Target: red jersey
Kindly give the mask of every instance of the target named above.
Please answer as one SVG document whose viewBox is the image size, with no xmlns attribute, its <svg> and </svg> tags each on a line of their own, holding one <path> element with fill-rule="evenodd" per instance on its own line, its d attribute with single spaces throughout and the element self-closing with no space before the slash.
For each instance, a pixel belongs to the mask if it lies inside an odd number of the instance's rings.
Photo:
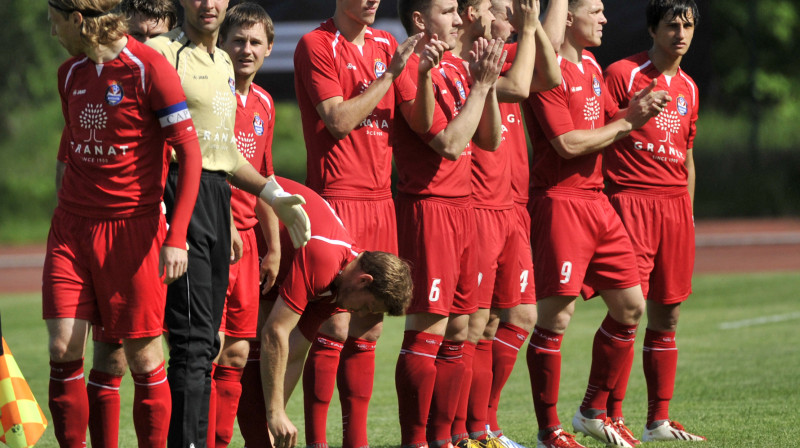
<svg viewBox="0 0 800 448">
<path fill-rule="evenodd" d="M 59 149 L 58 160 L 67 164 L 62 184 L 58 194 L 60 207 L 76 215 L 100 219 L 123 218 L 159 210 L 166 179 L 166 166 L 170 153 L 164 143 L 174 146 L 197 138 L 180 81 L 174 69 L 161 54 L 128 36 L 128 43 L 116 59 L 103 64 L 96 64 L 86 56 L 68 59 L 58 70 L 58 85 L 65 125 Z"/>
<path fill-rule="evenodd" d="M 303 207 L 307 213 L 311 222 L 311 238 L 307 245 L 295 250 L 284 227 L 281 231 L 282 243 L 281 266 L 276 283 L 279 287 L 279 292 L 285 303 L 297 313 L 302 314 L 309 302 L 324 301 L 332 304 L 336 298 L 334 281 L 344 267 L 356 258 L 360 251 L 353 246 L 354 242 L 336 214 L 326 201 L 309 188 L 291 180 L 278 177 L 278 182 L 289 193 L 302 195 L 307 202 Z"/>
<path fill-rule="evenodd" d="M 484 209 L 509 209 L 513 207 L 512 188 L 512 161 L 521 148 L 527 154 L 527 149 L 520 110 L 518 103 L 499 103 L 499 109 L 501 116 L 502 141 L 495 152 L 477 150 L 472 155 L 472 195 L 474 207 Z M 507 53 L 507 57 L 501 75 L 506 73 L 510 68 L 516 53 L 517 44 L 507 44 L 503 47 Z M 527 160 L 525 169 L 527 173 Z"/>
<path fill-rule="evenodd" d="M 468 197 L 471 193 L 471 165 L 472 143 L 468 144 L 457 161 L 450 161 L 440 155 L 427 144 L 456 117 L 465 103 L 469 92 L 467 78 L 463 72 L 462 61 L 447 51 L 441 61 L 438 69 L 431 70 L 431 75 L 435 100 L 433 123 L 428 133 L 421 135 L 413 132 L 402 116 L 395 121 L 396 126 L 394 152 L 398 175 L 397 191 L 411 194 L 444 197 Z M 415 53 L 409 57 L 405 70 L 416 74 L 420 59 Z"/>
<path fill-rule="evenodd" d="M 414 99 L 416 92 L 414 83 L 405 73 L 399 77 L 370 114 L 342 140 L 336 140 L 328 131 L 315 108 L 320 102 L 338 96 L 346 101 L 362 93 L 375 80 L 385 72 L 397 47 L 395 38 L 388 32 L 367 28 L 363 46 L 358 46 L 344 39 L 336 28 L 332 18 L 313 31 L 303 36 L 297 45 L 294 57 L 295 77 L 295 88 L 298 99 L 307 151 L 307 185 L 320 194 L 342 194 L 355 193 L 356 197 L 362 197 L 366 194 L 390 195 L 391 173 L 391 135 L 396 104 Z"/>
<path fill-rule="evenodd" d="M 237 146 L 240 152 L 256 169 L 264 177 L 274 174 L 271 149 L 275 119 L 274 103 L 271 96 L 264 89 L 251 82 L 249 94 L 245 97 L 237 96 L 237 105 L 235 131 Z M 237 229 L 249 229 L 255 226 L 258 221 L 255 214 L 255 206 L 258 198 L 232 186 L 231 207 L 234 221 Z"/>
<path fill-rule="evenodd" d="M 639 129 L 632 131 L 629 136 L 616 142 L 604 151 L 605 165 L 603 170 L 610 181 L 621 186 L 642 188 L 687 186 L 686 151 L 693 147 L 698 115 L 698 92 L 694 81 L 679 68 L 676 76 L 668 77 L 657 70 L 645 51 L 619 61 L 609 66 L 606 72 L 606 82 L 610 96 L 623 108 L 627 107 L 629 99 L 638 91 L 650 84 L 654 78 L 658 80 L 656 90 L 666 90 L 673 99 L 660 113 Z"/>
<path fill-rule="evenodd" d="M 522 115 L 519 103 L 507 103 L 508 109 L 503 109 L 504 104 L 500 103 L 503 120 L 504 141 L 509 140 L 511 175 L 511 183 L 513 202 L 527 204 L 528 200 L 529 180 L 529 162 L 527 142 L 525 138 Z M 510 63 L 513 63 L 518 47 L 517 42 L 503 46 L 507 53 L 506 64 L 503 69 L 503 74 L 510 68 Z"/>
<path fill-rule="evenodd" d="M 584 49 L 580 65 L 573 63 L 559 56 L 562 79 L 561 85 L 546 92 L 533 93 L 524 104 L 527 125 L 533 148 L 531 171 L 532 188 L 547 188 L 556 186 L 599 190 L 603 188 L 603 181 L 601 169 L 602 155 L 598 152 L 569 159 L 562 158 L 551 145 L 550 140 L 573 130 L 595 129 L 604 126 L 606 116 L 616 115 L 615 103 L 609 100 L 603 78 L 602 71 L 592 54 Z"/>
</svg>

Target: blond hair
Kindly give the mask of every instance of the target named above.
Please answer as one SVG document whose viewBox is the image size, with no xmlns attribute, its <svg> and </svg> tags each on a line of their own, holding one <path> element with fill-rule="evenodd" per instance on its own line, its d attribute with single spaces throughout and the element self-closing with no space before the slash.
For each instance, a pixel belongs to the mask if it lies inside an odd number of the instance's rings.
<svg viewBox="0 0 800 448">
<path fill-rule="evenodd" d="M 77 12 L 83 16 L 80 33 L 84 45 L 95 47 L 101 45 L 107 45 L 125 36 L 127 29 L 126 19 L 114 9 L 119 5 L 121 0 L 48 0 L 48 4 L 64 16 Z"/>
</svg>

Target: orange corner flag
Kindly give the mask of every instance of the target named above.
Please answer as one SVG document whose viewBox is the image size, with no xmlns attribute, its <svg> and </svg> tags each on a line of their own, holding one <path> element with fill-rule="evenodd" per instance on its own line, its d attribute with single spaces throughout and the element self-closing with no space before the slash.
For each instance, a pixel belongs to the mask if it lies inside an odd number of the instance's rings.
<svg viewBox="0 0 800 448">
<path fill-rule="evenodd" d="M 32 447 L 38 440 L 44 432 L 47 426 L 47 420 L 34 397 L 3 337 L 0 359 L 0 420 L 2 424 L 2 433 L 0 433 L 0 441 L 12 448 L 21 448 Z"/>
</svg>

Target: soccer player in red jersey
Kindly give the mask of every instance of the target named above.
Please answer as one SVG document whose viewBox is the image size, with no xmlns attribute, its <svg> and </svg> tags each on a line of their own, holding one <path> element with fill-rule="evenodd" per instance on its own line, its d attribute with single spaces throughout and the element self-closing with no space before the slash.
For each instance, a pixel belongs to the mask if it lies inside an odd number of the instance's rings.
<svg viewBox="0 0 800 448">
<path fill-rule="evenodd" d="M 90 1 L 50 0 L 48 15 L 53 33 L 73 58 L 59 68 L 58 81 L 65 122 L 58 158 L 58 206 L 53 216 L 43 277 L 43 313 L 50 336 L 50 406 L 57 440 L 61 446 L 85 446 L 88 412 L 87 392 L 84 384 L 83 357 L 90 322 L 107 337 L 121 340 L 135 383 L 133 420 L 140 446 L 165 446 L 171 410 L 170 388 L 167 382 L 161 345 L 166 286 L 185 273 L 187 265 L 186 233 L 198 189 L 201 159 L 196 133 L 178 77 L 163 56 L 126 35 L 125 17 L 112 12 L 118 1 Z M 165 142 L 173 147 L 180 162 L 175 209 L 168 227 L 160 206 L 167 174 Z"/>
<path fill-rule="evenodd" d="M 380 251 L 362 251 L 354 246 L 354 241 L 333 209 L 327 202 L 309 188 L 281 177 L 280 182 L 289 192 L 303 195 L 307 202 L 305 207 L 312 223 L 310 241 L 305 247 L 295 250 L 287 240 L 287 233 L 282 229 L 282 246 L 281 267 L 276 284 L 268 298 L 274 301 L 261 333 L 261 374 L 269 426 L 276 448 L 291 448 L 297 444 L 297 429 L 285 413 L 285 403 L 296 381 L 287 371 L 287 366 L 299 373 L 297 364 L 302 365 L 306 353 L 321 324 L 340 308 L 356 313 L 366 314 L 387 313 L 391 315 L 402 315 L 411 297 L 412 284 L 409 265 L 394 255 Z"/>
<path fill-rule="evenodd" d="M 529 207 L 532 221 L 531 240 L 535 246 L 533 253 L 538 317 L 527 351 L 534 405 L 539 425 L 538 447 L 579 447 L 573 436 L 563 431 L 556 409 L 561 368 L 560 348 L 562 339 L 574 310 L 576 295 L 588 299 L 600 293 L 609 311 L 594 338 L 589 382 L 584 400 L 572 421 L 574 429 L 615 446 L 630 447 L 606 417 L 606 402 L 619 377 L 633 342 L 644 304 L 632 246 L 619 218 L 602 192 L 601 150 L 643 125 L 660 111 L 670 99 L 666 92 L 652 92 L 653 83 L 633 96 L 627 109 L 618 111 L 608 95 L 599 65 L 585 47 L 600 46 L 605 19 L 601 0 L 569 0 L 565 32 L 559 51 L 562 84 L 554 89 L 533 95 L 525 104 L 528 129 L 533 145 L 531 173 L 532 191 Z M 606 114 L 612 118 L 606 123 Z"/>
<path fill-rule="evenodd" d="M 673 395 L 677 362 L 677 349 L 675 338 L 681 304 L 691 294 L 691 280 L 694 261 L 694 243 L 693 202 L 695 183 L 695 168 L 692 154 L 698 113 L 698 94 L 696 84 L 679 66 L 689 48 L 699 16 L 697 6 L 693 0 L 650 0 L 646 13 L 648 30 L 653 40 L 652 48 L 611 64 L 606 71 L 606 84 L 612 99 L 622 107 L 626 107 L 634 92 L 657 80 L 659 90 L 667 92 L 674 100 L 646 125 L 613 144 L 604 154 L 604 171 L 609 183 L 606 191 L 628 232 L 634 247 L 644 295 L 647 300 L 647 326 L 643 349 L 643 361 L 648 393 L 648 414 L 642 441 L 659 440 L 706 440 L 686 431 L 669 417 L 669 402 Z M 633 358 L 632 350 L 627 361 L 627 365 L 608 401 L 608 414 L 622 432 L 630 432 L 624 425 L 622 404 Z"/>
<path fill-rule="evenodd" d="M 518 257 L 519 241 L 515 236 L 511 178 L 512 153 L 520 151 L 528 153 L 518 102 L 527 99 L 531 90 L 548 90 L 559 83 L 560 75 L 554 52 L 538 20 L 539 5 L 536 1 L 497 2 L 497 7 L 489 0 L 459 1 L 460 14 L 463 24 L 460 28 L 455 53 L 464 57 L 477 39 L 497 37 L 504 43 L 512 32 L 508 16 L 510 11 L 517 11 L 516 23 L 520 31 L 520 42 L 503 46 L 509 54 L 496 86 L 502 122 L 502 142 L 496 151 L 473 151 L 472 156 L 472 203 L 477 229 L 493 229 L 492 232 L 476 234 L 473 243 L 476 251 L 479 283 L 475 293 L 479 310 L 470 315 L 468 333 L 463 349 L 464 371 L 458 408 L 452 430 L 452 442 L 458 445 L 469 443 L 467 438 L 483 441 L 486 437 L 487 414 L 492 382 L 492 343 L 500 310 L 510 308 L 519 303 Z M 495 36 L 497 18 L 495 11 L 505 20 L 507 32 Z M 534 73 L 545 81 L 532 82 Z M 539 48 L 549 53 L 537 58 Z"/>
<path fill-rule="evenodd" d="M 177 12 L 175 4 L 172 0 L 123 0 L 120 4 L 120 8 L 122 12 L 127 18 L 129 34 L 137 40 L 143 42 L 167 32 L 177 25 Z"/>
<path fill-rule="evenodd" d="M 399 253 L 414 264 L 414 297 L 407 313 L 405 334 L 396 371 L 402 446 L 451 445 L 451 430 L 463 375 L 462 346 L 466 338 L 468 315 L 478 310 L 473 292 L 477 284 L 476 254 L 468 249 L 476 226 L 470 205 L 471 185 L 471 152 L 496 149 L 501 140 L 501 122 L 494 88 L 503 62 L 502 42 L 481 39 L 473 46 L 468 75 L 462 60 L 447 51 L 439 64 L 419 86 L 421 93 L 433 95 L 436 101 L 432 126 L 424 133 L 413 133 L 404 120 L 398 120 L 394 153 L 398 172 L 397 201 Z M 398 2 L 399 17 L 409 35 L 424 32 L 425 36 L 409 59 L 407 70 L 416 70 L 423 46 L 432 38 L 442 39 L 448 49 L 455 49 L 461 20 L 455 0 L 412 0 Z"/>
<path fill-rule="evenodd" d="M 334 16 L 301 39 L 295 51 L 295 83 L 307 152 L 307 171 L 306 184 L 329 202 L 359 246 L 366 249 L 397 253 L 397 236 L 395 212 L 390 186 L 393 124 L 396 112 L 405 115 L 413 125 L 423 131 L 430 126 L 430 110 L 415 101 L 417 73 L 403 71 L 407 59 L 422 36 L 412 36 L 399 46 L 390 33 L 372 28 L 379 2 L 374 0 L 337 0 Z M 310 446 L 326 446 L 327 411 L 337 382 L 342 409 L 344 448 L 355 448 L 367 445 L 367 412 L 372 390 L 376 342 L 382 330 L 382 314 L 358 315 L 342 312 L 334 315 L 313 338 L 303 377 L 306 443 Z"/>
<path fill-rule="evenodd" d="M 265 287 L 269 288 L 276 278 L 280 257 L 277 218 L 269 207 L 255 196 L 234 188 L 231 193 L 231 213 L 242 244 L 241 259 L 230 267 L 225 307 L 220 328 L 221 352 L 212 369 L 212 391 L 209 409 L 208 446 L 225 447 L 230 443 L 242 388 L 241 380 L 250 348 L 249 339 L 256 339 L 260 278 L 266 278 Z M 271 149 L 275 116 L 274 101 L 265 90 L 252 82 L 258 70 L 271 51 L 274 37 L 274 28 L 271 18 L 260 5 L 245 2 L 237 5 L 228 10 L 220 29 L 220 47 L 228 53 L 233 63 L 236 84 L 237 112 L 235 129 L 237 146 L 242 154 L 265 178 L 274 174 Z M 260 267 L 256 239 L 256 231 L 262 233 L 270 247 Z M 255 229 L 260 220 L 261 226 Z"/>
</svg>

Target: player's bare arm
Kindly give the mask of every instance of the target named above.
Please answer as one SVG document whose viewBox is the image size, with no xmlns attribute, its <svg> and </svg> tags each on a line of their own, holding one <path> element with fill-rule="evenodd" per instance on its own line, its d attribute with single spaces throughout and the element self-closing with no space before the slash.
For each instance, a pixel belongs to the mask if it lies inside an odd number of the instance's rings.
<svg viewBox="0 0 800 448">
<path fill-rule="evenodd" d="M 474 83 L 482 85 L 486 84 L 490 87 L 485 98 L 483 110 L 475 133 L 472 140 L 482 149 L 493 151 L 498 148 L 502 140 L 502 121 L 496 91 L 498 77 L 506 58 L 506 53 L 503 48 L 505 44 L 499 39 L 494 39 L 489 42 L 476 42 L 470 54 L 474 56 L 470 65 L 470 73 L 476 73 L 473 77 Z M 483 51 L 484 55 L 480 55 L 479 51 Z"/>
<path fill-rule="evenodd" d="M 266 408 L 266 415 L 270 431 L 274 438 L 274 448 L 293 448 L 297 443 L 298 430 L 288 417 L 285 411 L 284 390 L 284 380 L 289 352 L 289 335 L 300 319 L 299 315 L 285 304 L 279 295 L 264 325 L 261 336 L 261 378 Z"/>
<path fill-rule="evenodd" d="M 422 37 L 422 32 L 411 36 L 398 46 L 385 73 L 372 82 L 363 93 L 345 101 L 341 96 L 329 98 L 316 105 L 316 110 L 331 135 L 338 140 L 344 138 L 370 114 L 391 87 L 393 82 L 400 74 L 404 68 L 409 57 L 413 52 L 415 46 Z"/>
<path fill-rule="evenodd" d="M 429 142 L 429 146 L 440 155 L 449 160 L 454 161 L 458 159 L 466 146 L 476 133 L 484 108 L 486 98 L 496 81 L 502 66 L 501 59 L 504 63 L 505 52 L 501 53 L 502 57 L 494 62 L 500 66 L 486 62 L 494 55 L 483 50 L 489 45 L 484 39 L 482 44 L 478 44 L 479 53 L 475 52 L 475 58 L 481 58 L 481 62 L 476 64 L 471 74 L 473 78 L 473 83 L 470 89 L 469 95 L 463 107 L 457 116 L 449 122 L 446 128 L 440 132 Z M 487 145 L 487 149 L 491 149 L 492 145 Z"/>
<path fill-rule="evenodd" d="M 277 216 L 272 208 L 262 200 L 258 199 L 255 208 L 255 212 L 260 224 L 261 230 L 268 248 L 268 250 L 261 261 L 259 278 L 262 286 L 262 292 L 265 293 L 271 289 L 275 283 L 279 269 L 281 254 L 281 246 L 279 232 L 279 221 Z"/>
<path fill-rule="evenodd" d="M 558 86 L 561 82 L 561 72 L 556 53 L 545 31 L 541 22 L 539 22 L 535 31 L 536 56 L 534 64 L 534 68 L 533 77 L 531 85 L 531 92 L 540 92 L 549 90 Z"/>
<path fill-rule="evenodd" d="M 629 103 L 629 107 L 620 111 L 610 123 L 598 129 L 584 130 L 573 130 L 553 138 L 550 142 L 561 157 L 568 159 L 600 151 L 612 143 L 630 134 L 632 130 L 641 127 L 651 118 L 659 113 L 671 98 L 667 95 L 665 91 L 653 92 L 656 83 L 655 79 L 648 87 L 636 93 Z"/>
<path fill-rule="evenodd" d="M 536 31 L 539 27 L 539 0 L 514 0 L 514 14 L 511 20 L 517 28 L 518 32 L 517 54 L 510 68 L 497 80 L 497 95 L 498 101 L 506 103 L 514 103 L 526 100 L 532 88 L 532 81 L 535 70 L 534 65 L 537 55 Z"/>
<path fill-rule="evenodd" d="M 262 199 L 272 207 L 280 221 L 286 226 L 295 247 L 303 247 L 310 238 L 310 222 L 306 213 L 301 206 L 306 202 L 300 195 L 292 195 L 285 193 L 272 175 L 265 179 L 250 163 L 245 163 L 233 173 L 229 180 L 232 185 Z"/>
<path fill-rule="evenodd" d="M 542 23 L 542 27 L 554 51 L 558 52 L 565 40 L 565 33 L 568 9 L 568 0 L 550 0 L 546 9 Z"/>
<path fill-rule="evenodd" d="M 417 92 L 414 100 L 400 103 L 400 111 L 412 130 L 421 134 L 427 133 L 432 125 L 435 106 L 431 74 L 431 70 L 438 66 L 444 54 L 449 48 L 446 42 L 438 40 L 437 35 L 433 34 L 427 41 L 421 40 L 417 43 L 417 52 L 421 48 L 419 55 L 420 59 L 417 72 Z"/>
</svg>

